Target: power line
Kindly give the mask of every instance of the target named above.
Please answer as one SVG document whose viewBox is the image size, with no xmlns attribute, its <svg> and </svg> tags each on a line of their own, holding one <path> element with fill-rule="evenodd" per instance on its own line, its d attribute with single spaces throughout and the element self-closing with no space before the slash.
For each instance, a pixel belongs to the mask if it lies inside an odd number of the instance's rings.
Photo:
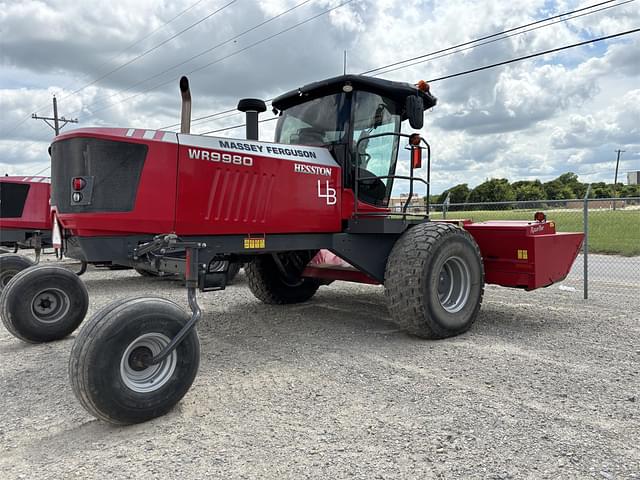
<svg viewBox="0 0 640 480">
<path fill-rule="evenodd" d="M 626 0 L 620 3 L 603 7 L 598 9 L 561 19 L 544 25 L 540 25 L 507 35 L 482 42 L 465 48 L 455 49 L 457 47 L 452 47 L 428 54 L 412 58 L 383 67 L 380 67 L 374 70 L 381 70 L 393 65 L 401 65 L 374 74 L 373 76 L 383 75 L 389 73 L 416 65 L 424 63 L 451 55 L 510 38 L 519 35 L 561 23 L 605 10 L 623 5 L 629 3 L 636 1 L 634 0 Z M 400 64 L 414 60 L 417 58 L 425 58 L 425 59 L 403 65 Z M 446 52 L 439 55 L 435 56 L 438 52 Z M 569 15 L 573 12 L 569 12 L 562 15 Z"/>
<path fill-rule="evenodd" d="M 559 18 L 613 2 L 614 0 L 609 0 L 578 9 L 536 21 L 489 35 L 473 40 L 432 52 L 382 66 L 360 73 L 363 75 L 381 70 L 417 59 L 428 57 L 445 52 L 450 52 L 431 59 L 432 60 L 487 44 L 502 40 L 534 30 L 547 27 L 552 25 L 595 13 L 611 8 L 635 1 L 636 0 L 627 0 L 617 4 L 608 6 L 592 11 L 584 13 L 543 25 L 485 42 L 470 46 L 460 50 L 455 49 L 469 45 L 501 35 Z M 237 111 L 233 108 L 194 119 L 195 122 L 202 119 L 215 117 L 222 114 Z M 423 62 L 417 62 L 379 73 L 382 74 L 387 73 Z M 172 128 L 181 124 L 177 123 L 163 128 Z M 380 75 L 376 73 L 374 76 Z"/>
<path fill-rule="evenodd" d="M 246 126 L 246 124 L 238 124 L 240 125 L 235 125 L 233 126 L 200 133 L 200 134 L 197 135 L 205 135 L 234 129 Z M 278 119 L 278 117 L 267 119 L 261 120 L 257 123 L 262 123 L 274 121 Z"/>
<path fill-rule="evenodd" d="M 639 32 L 640 28 L 636 28 L 636 29 L 609 35 L 551 49 L 539 52 L 492 64 L 436 78 L 427 80 L 428 83 L 432 83 L 443 80 L 473 73 L 517 62 L 536 57 L 569 49 L 581 46 L 627 35 Z M 205 133 L 215 133 L 244 126 L 244 124 L 211 131 Z M 269 119 L 264 121 L 275 120 L 273 119 Z"/>
<path fill-rule="evenodd" d="M 535 25 L 576 13 L 586 10 L 588 10 L 601 5 L 610 3 L 617 0 L 609 0 L 602 2 L 578 9 L 542 19 L 520 26 L 511 28 L 469 41 L 452 46 L 439 50 L 407 59 L 382 66 L 361 73 L 364 74 L 368 74 L 404 63 L 422 58 L 428 57 L 469 45 L 512 32 Z"/>
<path fill-rule="evenodd" d="M 427 83 L 433 83 L 439 81 L 485 70 L 499 66 L 505 65 L 536 57 L 569 49 L 614 38 L 628 35 L 640 31 L 640 28 L 635 29 L 610 35 L 592 39 L 568 45 L 535 53 L 496 63 L 444 76 L 428 80 Z"/>
<path fill-rule="evenodd" d="M 52 167 L 50 165 L 48 166 L 43 169 L 32 175 L 29 176 L 37 176 L 49 169 Z"/>
<path fill-rule="evenodd" d="M 336 6 L 332 7 L 293 25 L 274 34 L 268 36 L 247 46 L 215 60 L 192 70 L 186 73 L 185 76 L 202 70 L 227 59 L 268 41 L 301 26 L 314 20 L 352 2 L 354 0 L 346 0 Z M 130 100 L 150 91 L 155 90 L 161 87 L 176 81 L 179 77 L 175 77 L 166 81 L 144 90 L 105 107 L 94 110 L 93 113 L 105 110 L 113 107 L 123 102 Z"/>
<path fill-rule="evenodd" d="M 121 65 L 113 69 L 75 91 L 71 94 L 76 94 L 87 87 L 92 85 L 118 71 L 152 52 L 191 29 L 230 6 L 239 0 L 232 0 L 216 10 L 173 35 L 172 36 Z"/>
<path fill-rule="evenodd" d="M 202 2 L 204 0 L 198 0 L 158 27 L 146 35 L 129 45 L 101 65 L 104 66 L 118 58 L 124 53 L 148 38 L 158 31 L 166 26 Z M 15 125 L 13 129 L 7 132 L 8 133 L 15 131 L 15 129 L 32 117 L 28 116 Z M 63 100 L 89 86 L 88 84 L 80 89 L 61 98 Z M 36 109 L 34 110 L 38 111 L 44 108 L 48 105 L 44 104 Z M 90 75 L 85 75 L 84 78 L 88 77 Z"/>
<path fill-rule="evenodd" d="M 123 90 L 110 95 L 107 95 L 97 101 L 101 102 L 122 94 L 135 88 L 177 68 L 208 53 L 234 41 L 243 36 L 287 14 L 296 9 L 314 0 L 304 0 L 296 5 L 268 19 L 263 21 L 244 31 L 197 54 L 190 57 L 185 60 L 166 69 L 158 73 L 144 79 Z"/>
</svg>

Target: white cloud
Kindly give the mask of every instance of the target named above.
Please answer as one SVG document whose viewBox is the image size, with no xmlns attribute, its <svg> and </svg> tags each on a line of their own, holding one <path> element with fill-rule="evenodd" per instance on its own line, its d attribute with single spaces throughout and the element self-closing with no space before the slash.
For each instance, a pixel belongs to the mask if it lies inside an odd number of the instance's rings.
<svg viewBox="0 0 640 480">
<path fill-rule="evenodd" d="M 189 76 L 194 97 L 193 116 L 197 117 L 234 107 L 240 97 L 269 98 L 312 81 L 341 74 L 343 49 L 348 51 L 348 71 L 354 74 L 585 5 L 574 1 L 522 0 L 517 2 L 456 0 L 447 2 L 382 0 L 372 1 L 357 0 L 286 33 L 236 54 L 242 49 L 341 3 L 337 0 L 315 0 L 174 70 L 159 73 L 296 5 L 302 0 L 241 0 L 135 62 L 78 93 L 74 90 L 158 44 L 228 2 L 203 2 L 126 52 L 122 51 L 195 2 L 190 0 L 168 2 L 115 0 L 110 2 L 59 0 L 55 2 L 31 1 L 0 3 L 2 46 L 0 53 L 0 168 L 16 173 L 33 173 L 47 165 L 46 146 L 53 133 L 44 123 L 29 119 L 30 114 L 51 115 L 51 94 L 58 94 L 61 115 L 80 118 L 81 126 L 98 125 L 157 128 L 179 122 L 178 76 L 211 62 L 221 61 Z M 597 169 L 613 145 L 638 145 L 637 81 L 640 76 L 640 40 L 634 36 L 432 84 L 440 104 L 427 115 L 424 131 L 432 143 L 434 156 L 433 191 L 439 191 L 461 181 L 474 185 L 489 177 L 505 176 L 513 180 L 538 176 L 544 180 L 570 169 L 590 177 L 608 179 L 608 169 Z M 634 28 L 640 19 L 638 7 L 633 3 L 382 75 L 389 79 L 413 82 L 436 77 L 588 38 Z M 243 123 L 242 115 L 196 122 L 192 131 L 201 132 Z M 260 124 L 266 138 L 272 135 L 273 123 Z M 242 128 L 218 135 L 243 136 Z"/>
</svg>

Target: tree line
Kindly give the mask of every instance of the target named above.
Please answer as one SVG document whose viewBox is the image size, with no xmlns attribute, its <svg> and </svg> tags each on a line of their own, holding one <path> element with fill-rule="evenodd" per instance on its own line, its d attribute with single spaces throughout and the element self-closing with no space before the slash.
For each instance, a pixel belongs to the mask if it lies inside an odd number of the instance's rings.
<svg viewBox="0 0 640 480">
<path fill-rule="evenodd" d="M 506 179 L 489 179 L 471 190 L 466 183 L 458 184 L 439 195 L 432 196 L 431 201 L 435 203 L 443 203 L 449 194 L 449 203 L 473 203 L 525 201 L 581 199 L 585 196 L 588 184 L 580 182 L 576 173 L 569 172 L 561 175 L 555 179 L 545 183 L 540 182 L 539 180 L 510 182 Z M 613 183 L 598 182 L 592 183 L 589 198 L 640 197 L 640 185 L 625 185 L 618 182 L 615 187 Z"/>
</svg>

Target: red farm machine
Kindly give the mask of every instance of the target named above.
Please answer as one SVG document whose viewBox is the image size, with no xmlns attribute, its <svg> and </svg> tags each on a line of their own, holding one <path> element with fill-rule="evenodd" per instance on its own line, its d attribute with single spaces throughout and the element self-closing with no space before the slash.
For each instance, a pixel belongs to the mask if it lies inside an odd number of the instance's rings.
<svg viewBox="0 0 640 480">
<path fill-rule="evenodd" d="M 406 120 L 414 130 L 422 128 L 424 112 L 436 103 L 426 84 L 413 85 L 354 75 L 346 75 L 306 85 L 272 100 L 273 112 L 278 115 L 274 144 L 258 140 L 258 115 L 266 109 L 261 100 L 243 99 L 237 107 L 247 115 L 247 139 L 234 140 L 189 134 L 190 95 L 186 78 L 182 78 L 183 114 L 181 133 L 139 129 L 109 128 L 78 129 L 58 136 L 52 145 L 52 207 L 63 234 L 68 256 L 91 262 L 109 261 L 138 268 L 185 275 L 190 314 L 169 300 L 142 297 L 118 300 L 95 313 L 79 332 L 71 352 L 70 375 L 74 393 L 83 406 L 96 417 L 117 424 L 141 422 L 164 414 L 183 397 L 193 383 L 199 364 L 199 341 L 195 327 L 201 316 L 195 292 L 225 289 L 227 266 L 243 261 L 249 287 L 258 300 L 275 305 L 309 301 L 321 285 L 342 280 L 384 285 L 391 319 L 411 334 L 430 339 L 450 337 L 468 331 L 478 315 L 486 282 L 528 290 L 549 285 L 565 278 L 581 246 L 581 233 L 556 233 L 554 223 L 541 218 L 529 222 L 441 223 L 403 212 L 391 212 L 388 203 L 395 181 L 406 180 L 413 196 L 414 184 L 425 184 L 428 198 L 431 161 L 430 146 L 419 134 L 401 134 L 401 126 Z M 6 326 L 20 339 L 42 341 L 42 332 L 55 332 L 54 339 L 74 330 L 87 312 L 88 296 L 81 281 L 57 267 L 34 266 L 18 274 L 0 296 L 0 313 Z M 329 251 L 350 266 L 325 264 L 316 259 L 319 251 Z M 408 175 L 396 174 L 399 150 L 407 148 Z"/>
<path fill-rule="evenodd" d="M 0 178 L 0 254 L 0 289 L 1 291 L 15 273 L 31 266 L 38 262 L 43 248 L 52 246 L 51 240 L 52 220 L 49 202 L 50 196 L 50 181 L 48 177 L 34 176 L 5 176 Z M 16 254 L 19 248 L 31 249 L 35 251 L 36 262 L 22 256 L 9 254 L 11 250 Z"/>
</svg>

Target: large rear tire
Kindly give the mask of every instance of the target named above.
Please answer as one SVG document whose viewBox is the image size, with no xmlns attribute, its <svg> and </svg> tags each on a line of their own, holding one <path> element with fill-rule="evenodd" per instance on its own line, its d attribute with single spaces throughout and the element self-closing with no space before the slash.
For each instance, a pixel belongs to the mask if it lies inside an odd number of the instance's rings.
<svg viewBox="0 0 640 480">
<path fill-rule="evenodd" d="M 140 363 L 141 357 L 157 355 L 180 330 L 189 319 L 189 315 L 179 306 L 166 299 L 143 297 L 116 301 L 102 308 L 88 320 L 78 335 L 71 351 L 69 369 L 71 384 L 75 395 L 85 409 L 97 418 L 110 423 L 122 425 L 143 422 L 165 414 L 182 399 L 193 383 L 199 366 L 200 349 L 197 333 L 194 329 L 163 362 L 146 367 Z"/>
<path fill-rule="evenodd" d="M 4 289 L 9 282 L 16 274 L 25 269 L 35 265 L 33 261 L 28 258 L 19 255 L 11 254 L 0 255 L 0 292 Z"/>
<path fill-rule="evenodd" d="M 243 265 L 242 263 L 236 262 L 230 262 L 228 267 L 227 274 L 227 281 L 226 279 L 227 285 L 228 285 L 232 284 Z"/>
<path fill-rule="evenodd" d="M 468 330 L 476 319 L 481 305 L 484 289 L 484 272 L 479 248 L 469 233 L 450 223 L 423 223 L 412 228 L 403 234 L 393 248 L 388 260 L 385 275 L 385 292 L 390 313 L 393 321 L 413 335 L 429 339 L 438 339 L 458 335 Z"/>
<path fill-rule="evenodd" d="M 34 266 L 20 272 L 12 278 L 0 295 L 0 315 L 5 326 L 14 336 L 26 342 L 35 343 L 47 342 L 64 338 L 75 330 L 85 317 L 89 302 L 88 294 L 84 283 L 73 273 L 63 267 L 55 266 Z"/>
<path fill-rule="evenodd" d="M 320 281 L 313 278 L 302 278 L 299 273 L 286 276 L 280 269 L 271 255 L 261 255 L 245 266 L 245 272 L 249 288 L 256 298 L 267 304 L 291 304 L 305 302 L 314 296 L 320 285 Z M 305 264 L 296 269 L 301 273 L 309 259 L 305 256 L 300 258 L 299 264 Z M 297 255 L 294 253 L 278 254 L 285 263 L 293 260 L 290 256 L 288 259 L 285 255 Z"/>
</svg>

